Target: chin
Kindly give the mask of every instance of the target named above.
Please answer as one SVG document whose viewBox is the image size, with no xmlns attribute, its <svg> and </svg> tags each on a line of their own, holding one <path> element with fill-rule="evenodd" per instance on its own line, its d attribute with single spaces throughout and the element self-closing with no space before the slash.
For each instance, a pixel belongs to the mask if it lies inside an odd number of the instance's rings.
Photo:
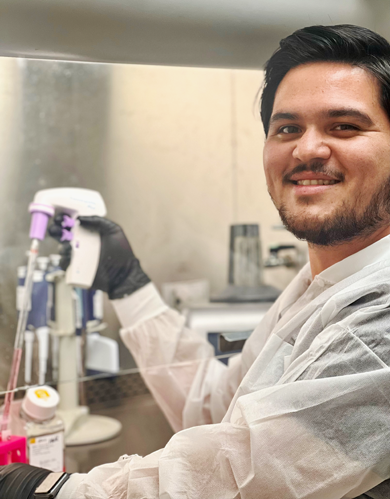
<svg viewBox="0 0 390 499">
<path fill-rule="evenodd" d="M 326 214 L 317 212 L 308 214 L 306 209 L 298 210 L 296 213 L 288 212 L 287 213 L 283 210 L 279 210 L 280 217 L 287 230 L 293 234 L 297 239 L 306 241 L 310 244 L 314 244 L 324 246 L 332 245 L 334 241 L 338 239 L 332 227 L 334 226 L 334 217 L 330 214 Z"/>
<path fill-rule="evenodd" d="M 284 217 L 288 222 L 288 225 L 296 226 L 300 230 L 309 230 L 318 229 L 319 225 L 332 223 L 333 219 L 335 218 L 332 213 L 324 213 L 324 210 L 317 210 L 317 209 L 313 211 L 302 208 L 293 213 L 286 213 Z M 278 212 L 282 217 L 281 211 Z"/>
</svg>

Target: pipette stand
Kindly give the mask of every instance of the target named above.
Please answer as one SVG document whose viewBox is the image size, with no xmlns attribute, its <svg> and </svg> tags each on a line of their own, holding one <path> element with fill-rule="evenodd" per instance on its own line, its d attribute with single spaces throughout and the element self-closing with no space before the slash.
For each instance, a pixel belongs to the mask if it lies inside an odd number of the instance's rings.
<svg viewBox="0 0 390 499">
<path fill-rule="evenodd" d="M 8 439 L 4 440 L 0 442 L 0 466 L 7 465 L 13 463 L 27 463 L 26 446 L 26 437 L 16 436 L 9 436 Z"/>
<path fill-rule="evenodd" d="M 74 291 L 72 287 L 66 284 L 64 271 L 57 271 L 47 276 L 49 280 L 54 282 L 55 288 L 55 322 L 50 323 L 52 334 L 59 337 L 58 391 L 60 396 L 60 401 L 58 414 L 62 417 L 65 425 L 65 445 L 71 446 L 91 444 L 108 440 L 120 433 L 122 426 L 120 422 L 112 418 L 96 415 L 90 415 L 88 406 L 80 406 L 79 401 L 77 359 L 77 340 L 75 332 L 75 308 Z"/>
</svg>

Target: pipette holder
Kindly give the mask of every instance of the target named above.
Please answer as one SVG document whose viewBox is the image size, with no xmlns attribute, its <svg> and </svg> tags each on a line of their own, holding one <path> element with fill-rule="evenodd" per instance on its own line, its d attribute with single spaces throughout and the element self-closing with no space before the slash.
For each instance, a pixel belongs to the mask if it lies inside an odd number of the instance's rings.
<svg viewBox="0 0 390 499">
<path fill-rule="evenodd" d="M 26 444 L 26 437 L 16 436 L 11 436 L 7 439 L 0 442 L 0 466 L 7 465 L 13 463 L 27 463 Z"/>
<path fill-rule="evenodd" d="M 65 442 L 67 446 L 89 444 L 104 441 L 114 437 L 121 431 L 121 423 L 115 419 L 96 415 L 90 415 L 88 407 L 79 405 L 78 375 L 77 360 L 77 338 L 75 332 L 75 308 L 74 289 L 66 283 L 64 271 L 57 271 L 48 275 L 47 279 L 54 282 L 55 288 L 55 322 L 50 323 L 52 334 L 59 337 L 59 352 L 58 383 L 57 387 L 60 397 L 60 401 L 58 414 L 62 417 L 65 425 Z"/>
</svg>

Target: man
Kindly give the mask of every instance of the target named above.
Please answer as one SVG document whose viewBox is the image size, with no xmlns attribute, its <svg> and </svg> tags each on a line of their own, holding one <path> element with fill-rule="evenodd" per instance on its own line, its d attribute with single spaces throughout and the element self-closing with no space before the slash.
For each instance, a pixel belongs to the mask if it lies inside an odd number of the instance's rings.
<svg viewBox="0 0 390 499">
<path fill-rule="evenodd" d="M 94 287 L 107 291 L 122 323 L 122 338 L 133 354 L 150 389 L 176 432 L 165 448 L 145 457 L 123 456 L 117 463 L 99 466 L 86 475 L 72 475 L 59 492 L 58 499 L 134 499 L 147 498 L 234 499 L 332 499 L 360 497 L 389 498 L 386 480 L 390 477 L 390 45 L 382 37 L 364 28 L 344 25 L 305 28 L 284 39 L 267 64 L 260 112 L 266 133 L 264 164 L 269 192 L 287 228 L 297 236 L 308 241 L 310 261 L 285 290 L 247 342 L 242 354 L 231 359 L 227 367 L 213 358 L 210 346 L 184 327 L 184 318 L 167 308 L 141 268 L 119 226 L 101 218 L 81 218 L 82 224 L 101 233 L 102 251 Z M 25 499 L 29 495 L 16 494 L 9 483 L 28 475 L 30 492 L 46 477 L 46 473 L 23 465 L 1 470 L 0 497 Z M 63 229 L 58 225 L 50 230 L 59 238 Z M 69 249 L 64 254 L 63 265 L 69 264 Z"/>
</svg>

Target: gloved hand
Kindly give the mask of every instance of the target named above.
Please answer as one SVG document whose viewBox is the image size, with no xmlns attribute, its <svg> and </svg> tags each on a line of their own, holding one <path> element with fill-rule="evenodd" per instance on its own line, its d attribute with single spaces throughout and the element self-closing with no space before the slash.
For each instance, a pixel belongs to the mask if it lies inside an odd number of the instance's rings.
<svg viewBox="0 0 390 499">
<path fill-rule="evenodd" d="M 108 219 L 96 216 L 87 217 L 83 216 L 79 217 L 80 223 L 84 228 L 100 233 L 101 241 L 101 249 L 98 267 L 92 288 L 101 290 L 107 292 L 111 300 L 122 298 L 132 293 L 150 282 L 149 277 L 145 274 L 140 265 L 139 261 L 135 256 L 131 247 L 121 227 Z M 50 226 L 48 230 L 50 235 L 62 243 L 60 253 L 62 257 L 60 263 L 61 269 L 66 270 L 70 263 L 72 249 L 70 243 L 66 241 L 66 231 L 71 229 L 63 226 L 64 215 L 57 215 L 54 220 L 54 224 Z"/>
<path fill-rule="evenodd" d="M 39 468 L 22 463 L 14 463 L 9 465 L 0 467 L 0 499 L 33 499 L 34 493 L 36 489 L 51 472 L 51 471 L 45 469 Z"/>
</svg>

